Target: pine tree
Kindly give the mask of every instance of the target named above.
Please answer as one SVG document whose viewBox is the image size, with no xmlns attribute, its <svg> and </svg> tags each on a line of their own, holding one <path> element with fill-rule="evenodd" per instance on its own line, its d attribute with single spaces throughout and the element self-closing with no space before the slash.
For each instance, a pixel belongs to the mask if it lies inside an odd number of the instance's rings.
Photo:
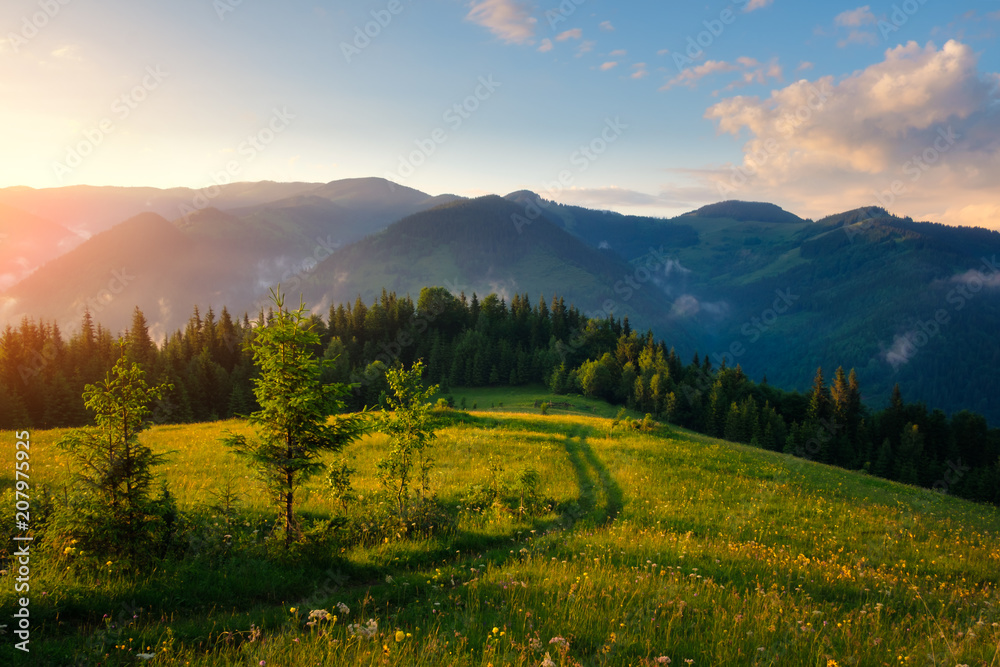
<svg viewBox="0 0 1000 667">
<path fill-rule="evenodd" d="M 100 519 L 83 528 L 95 542 L 90 548 L 123 548 L 133 563 L 139 560 L 141 535 L 149 508 L 149 491 L 152 480 L 152 468 L 162 463 L 164 459 L 139 441 L 138 436 L 147 425 L 151 405 L 170 385 L 147 386 L 143 369 L 138 364 L 128 361 L 123 343 L 120 357 L 102 382 L 86 386 L 84 396 L 86 408 L 94 413 L 96 426 L 91 429 L 71 431 L 57 443 L 77 462 L 76 479 L 97 497 L 97 515 Z"/>
<path fill-rule="evenodd" d="M 817 370 L 812 387 L 809 393 L 809 400 L 808 419 L 814 424 L 819 424 L 825 422 L 829 422 L 831 417 L 831 400 L 825 382 L 821 366 Z"/>
</svg>

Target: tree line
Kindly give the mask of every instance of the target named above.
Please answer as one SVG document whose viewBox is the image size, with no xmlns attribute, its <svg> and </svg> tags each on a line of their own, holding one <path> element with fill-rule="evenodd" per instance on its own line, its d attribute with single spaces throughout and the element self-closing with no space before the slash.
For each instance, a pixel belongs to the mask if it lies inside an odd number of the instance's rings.
<svg viewBox="0 0 1000 667">
<path fill-rule="evenodd" d="M 919 403 L 905 403 L 898 385 L 887 408 L 875 411 L 864 404 L 856 373 L 838 368 L 830 380 L 819 368 L 809 392 L 786 391 L 749 378 L 739 366 L 715 368 L 707 354 L 684 363 L 666 342 L 631 329 L 628 318 L 589 319 L 558 296 L 532 304 L 528 296 L 454 296 L 442 287 L 423 288 L 417 301 L 385 290 L 368 305 L 359 299 L 331 307 L 326 315 L 307 314 L 306 322 L 317 335 L 310 352 L 323 363 L 322 382 L 352 384 L 352 392 L 343 398 L 348 411 L 375 405 L 389 390 L 387 370 L 423 359 L 425 379 L 447 395 L 455 387 L 544 384 L 556 393 L 598 397 L 706 434 L 944 491 L 975 500 L 1000 503 L 1000 429 L 990 428 L 983 416 L 965 410 L 950 416 Z M 154 343 L 144 314 L 137 307 L 129 330 L 116 337 L 85 313 L 79 330 L 66 340 L 55 323 L 23 321 L 18 328 L 7 327 L 0 338 L 0 428 L 80 426 L 91 421 L 80 397 L 84 386 L 102 379 L 118 358 L 118 339 L 125 342 L 128 357 L 146 369 L 152 383 L 166 387 L 151 408 L 151 420 L 161 423 L 204 421 L 249 414 L 260 409 L 253 391 L 258 373 L 251 351 L 255 331 L 275 317 L 271 310 L 234 319 L 224 307 L 219 315 L 195 309 L 185 327 Z"/>
</svg>

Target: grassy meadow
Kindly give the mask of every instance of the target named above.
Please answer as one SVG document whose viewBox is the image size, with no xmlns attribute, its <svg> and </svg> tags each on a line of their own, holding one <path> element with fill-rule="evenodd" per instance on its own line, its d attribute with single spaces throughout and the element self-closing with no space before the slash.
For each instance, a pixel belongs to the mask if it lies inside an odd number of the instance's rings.
<svg viewBox="0 0 1000 667">
<path fill-rule="evenodd" d="M 547 398 L 542 389 L 452 390 L 456 402 L 465 396 L 468 410 L 444 412 L 433 450 L 432 488 L 445 510 L 432 530 L 388 531 L 379 523 L 387 502 L 374 477 L 386 436 L 368 435 L 342 453 L 354 465 L 356 498 L 344 510 L 318 477 L 304 489 L 299 509 L 314 540 L 285 557 L 268 542 L 275 514 L 247 467 L 218 442 L 223 433 L 247 428 L 238 421 L 152 428 L 141 437 L 170 460 L 158 470 L 179 502 L 188 546 L 184 555 L 140 576 L 119 570 L 114 554 L 91 556 L 85 568 L 55 545 L 33 557 L 31 577 L 32 653 L 14 652 L 11 633 L 1 635 L 0 664 L 7 665 L 341 665 L 883 665 L 1000 665 L 1000 511 L 919 489 L 714 439 L 662 425 L 648 432 L 611 426 L 614 407 L 577 397 L 547 397 L 560 404 L 543 416 L 533 402 Z M 32 485 L 49 484 L 57 494 L 71 481 L 66 456 L 54 446 L 61 431 L 32 431 Z M 528 515 L 475 501 L 487 488 L 508 486 L 528 468 L 540 474 L 538 508 Z M 0 606 L 14 609 L 12 574 L 4 573 Z M 2 489 L 13 483 L 13 456 L 0 467 Z"/>
</svg>

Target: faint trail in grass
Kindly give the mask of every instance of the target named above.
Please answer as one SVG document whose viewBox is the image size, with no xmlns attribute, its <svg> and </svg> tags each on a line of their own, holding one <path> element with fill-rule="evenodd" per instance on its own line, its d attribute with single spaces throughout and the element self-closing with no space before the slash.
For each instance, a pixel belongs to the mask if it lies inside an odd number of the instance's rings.
<svg viewBox="0 0 1000 667">
<path fill-rule="evenodd" d="M 606 524 L 615 519 L 622 509 L 624 501 L 621 489 L 609 471 L 587 442 L 585 433 L 577 428 L 566 434 L 564 445 L 580 491 L 577 500 L 566 504 L 560 509 L 564 522 L 571 526 L 580 520 L 589 517 L 599 524 Z M 602 507 L 598 506 L 598 496 L 603 497 L 604 502 Z"/>
</svg>

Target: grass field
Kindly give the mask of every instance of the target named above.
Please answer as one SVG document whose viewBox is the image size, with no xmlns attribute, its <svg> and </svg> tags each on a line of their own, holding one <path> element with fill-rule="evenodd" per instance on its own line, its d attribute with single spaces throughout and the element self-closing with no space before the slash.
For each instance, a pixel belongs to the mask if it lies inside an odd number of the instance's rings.
<svg viewBox="0 0 1000 667">
<path fill-rule="evenodd" d="M 648 432 L 610 428 L 614 407 L 580 398 L 547 397 L 571 405 L 540 414 L 533 401 L 547 398 L 543 390 L 452 390 L 477 411 L 451 413 L 434 446 L 433 487 L 450 516 L 450 531 L 349 542 L 334 540 L 290 558 L 272 557 L 262 547 L 274 515 L 246 467 L 217 442 L 224 431 L 244 429 L 239 422 L 155 427 L 143 436 L 156 451 L 172 452 L 161 470 L 184 510 L 196 517 L 189 556 L 136 578 L 109 566 L 82 571 L 54 556 L 31 566 L 32 654 L 13 651 L 11 634 L 1 636 L 0 665 L 139 664 L 138 653 L 154 654 L 150 664 L 201 665 L 821 665 L 1000 665 L 1000 513 L 997 509 L 667 427 Z M 472 489 L 536 468 L 548 508 L 527 519 L 497 508 L 474 508 L 467 500 Z M 355 464 L 358 499 L 347 508 L 357 527 L 384 510 L 374 474 L 385 436 L 371 435 L 344 452 Z M 58 489 L 70 478 L 64 455 L 53 446 L 60 431 L 32 432 L 33 484 L 49 483 Z M 307 517 L 322 518 L 344 513 L 316 481 L 307 488 L 300 510 Z M 239 491 L 238 512 L 229 517 L 207 508 L 226 479 Z M 6 575 L 0 598 L 4 610 L 15 608 L 11 574 Z M 0 468 L 4 489 L 13 482 L 12 456 Z M 327 610 L 331 617 L 307 627 L 310 610 Z"/>
</svg>

